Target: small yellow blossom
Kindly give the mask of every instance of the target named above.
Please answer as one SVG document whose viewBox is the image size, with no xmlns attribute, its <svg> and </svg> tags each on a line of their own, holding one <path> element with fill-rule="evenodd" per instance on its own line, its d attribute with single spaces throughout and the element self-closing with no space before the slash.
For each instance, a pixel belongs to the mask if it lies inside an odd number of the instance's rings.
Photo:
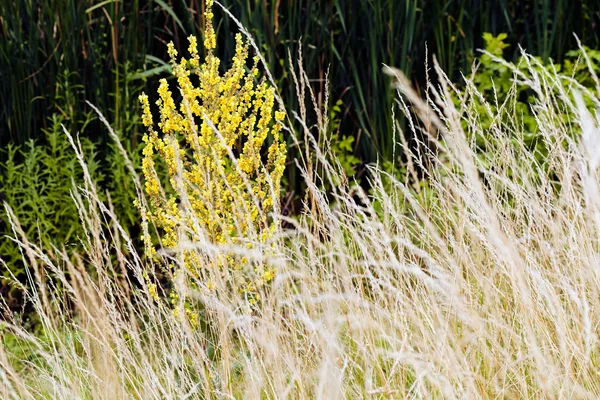
<svg viewBox="0 0 600 400">
<path fill-rule="evenodd" d="M 158 301 L 157 289 L 157 285 L 155 284 L 148 284 L 148 290 L 150 295 L 154 300 Z"/>
<path fill-rule="evenodd" d="M 171 41 L 169 44 L 168 42 L 167 49 L 168 53 L 171 58 L 171 59 L 175 59 L 177 57 L 178 53 L 175 48 L 173 43 Z"/>
<path fill-rule="evenodd" d="M 285 117 L 285 112 L 281 111 L 276 111 L 275 114 L 275 119 L 278 121 L 283 121 Z"/>
<path fill-rule="evenodd" d="M 139 100 L 142 106 L 142 120 L 143 124 L 147 127 L 151 127 L 153 124 L 153 120 L 150 108 L 148 97 L 145 93 L 143 93 L 139 96 Z"/>
</svg>

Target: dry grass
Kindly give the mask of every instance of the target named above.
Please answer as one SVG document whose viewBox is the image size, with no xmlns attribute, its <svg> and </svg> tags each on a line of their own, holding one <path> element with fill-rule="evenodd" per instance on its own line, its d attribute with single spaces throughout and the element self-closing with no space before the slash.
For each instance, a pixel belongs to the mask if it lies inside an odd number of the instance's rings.
<svg viewBox="0 0 600 400">
<path fill-rule="evenodd" d="M 110 206 L 100 203 L 91 184 L 73 193 L 88 231 L 85 253 L 74 263 L 59 249 L 42 249 L 27 241 L 14 219 L 14 238 L 28 258 L 33 272 L 28 296 L 40 317 L 44 333 L 33 335 L 16 319 L 2 322 L 0 356 L 0 398 L 110 399 L 273 398 L 597 398 L 600 394 L 599 361 L 600 285 L 600 117 L 589 113 L 579 98 L 595 96 L 581 88 L 572 93 L 560 92 L 559 76 L 535 74 L 529 84 L 537 94 L 535 108 L 542 140 L 554 145 L 542 164 L 526 146 L 517 119 L 498 118 L 486 134 L 488 151 L 477 156 L 472 138 L 479 128 L 479 117 L 470 105 L 479 94 L 470 84 L 457 107 L 450 99 L 451 86 L 442 73 L 439 88 L 429 87 L 427 100 L 420 100 L 395 70 L 387 70 L 398 77 L 399 104 L 420 118 L 438 148 L 413 154 L 407 170 L 425 158 L 432 165 L 426 190 L 412 180 L 400 181 L 373 166 L 371 172 L 374 195 L 370 197 L 345 183 L 340 167 L 329 163 L 300 117 L 295 121 L 317 155 L 317 165 L 300 161 L 308 188 L 306 214 L 294 220 L 279 216 L 294 228 L 280 231 L 274 239 L 274 255 L 199 242 L 186 245 L 208 258 L 224 251 L 239 251 L 258 264 L 265 261 L 276 266 L 279 274 L 254 308 L 227 284 L 227 272 L 209 271 L 191 286 L 192 276 L 183 272 L 172 278 L 172 289 L 187 295 L 201 315 L 201 328 L 193 328 L 186 318 L 176 317 L 168 300 L 153 301 L 143 274 L 154 269 L 136 253 L 130 239 L 114 218 Z M 163 255 L 178 264 L 183 249 L 172 249 Z M 332 193 L 321 192 L 318 182 L 331 181 Z M 307 90 L 303 73 L 298 77 L 299 93 Z M 499 111 L 489 108 L 491 114 L 512 112 L 509 102 Z M 215 291 L 205 287 L 207 276 L 217 285 Z M 109 233 L 99 228 L 105 220 L 114 229 Z M 561 117 L 567 109 L 574 116 L 567 123 Z M 15 347 L 22 349 L 28 358 L 15 356 Z M 94 278 L 85 271 L 84 265 L 93 267 Z"/>
</svg>

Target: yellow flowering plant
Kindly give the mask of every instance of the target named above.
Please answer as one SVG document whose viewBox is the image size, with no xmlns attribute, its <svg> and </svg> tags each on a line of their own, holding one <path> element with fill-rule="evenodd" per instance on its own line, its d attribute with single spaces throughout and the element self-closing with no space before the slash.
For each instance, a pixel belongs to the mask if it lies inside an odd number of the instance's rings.
<svg viewBox="0 0 600 400">
<path fill-rule="evenodd" d="M 274 111 L 275 92 L 265 79 L 259 80 L 258 57 L 254 57 L 252 67 L 247 66 L 249 47 L 240 34 L 236 34 L 236 47 L 231 68 L 223 74 L 219 73 L 220 59 L 214 55 L 216 37 L 213 25 L 212 0 L 207 0 L 204 48 L 207 53 L 203 64 L 200 60 L 195 36 L 188 37 L 190 59 L 182 57 L 177 61 L 178 53 L 171 42 L 167 47 L 182 100 L 177 104 L 166 80 L 162 78 L 158 91 L 159 98 L 156 102 L 160 114 L 156 129 L 147 94 L 142 94 L 139 99 L 143 108 L 142 120 L 148 132 L 144 137 L 143 172 L 145 179 L 145 190 L 149 199 L 148 219 L 162 231 L 162 247 L 177 248 L 183 243 L 208 241 L 217 245 L 240 245 L 250 248 L 266 243 L 274 234 L 278 225 L 269 214 L 277 211 L 281 180 L 285 166 L 286 147 L 281 138 L 282 121 L 285 115 L 282 110 Z M 193 249 L 182 250 L 186 270 L 198 279 L 203 279 L 206 268 L 235 274 L 239 291 L 250 293 L 273 278 L 275 270 L 264 265 L 255 263 L 248 277 L 248 259 L 225 252 L 215 256 Z M 165 190 L 156 172 L 155 159 L 157 155 L 166 164 L 171 190 Z M 146 251 L 152 258 L 157 259 L 155 250 L 146 234 Z"/>
</svg>

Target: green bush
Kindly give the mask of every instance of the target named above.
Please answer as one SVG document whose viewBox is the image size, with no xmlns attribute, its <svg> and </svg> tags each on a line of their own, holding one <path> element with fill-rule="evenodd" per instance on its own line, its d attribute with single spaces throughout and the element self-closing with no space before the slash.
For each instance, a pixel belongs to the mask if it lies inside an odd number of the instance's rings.
<svg viewBox="0 0 600 400">
<path fill-rule="evenodd" d="M 535 151 L 538 161 L 543 162 L 552 144 L 540 139 L 540 131 L 536 98 L 542 95 L 550 99 L 558 97 L 561 92 L 571 93 L 575 84 L 581 90 L 589 89 L 584 95 L 585 103 L 591 111 L 595 108 L 593 98 L 597 86 L 591 72 L 600 73 L 600 51 L 585 47 L 567 52 L 562 63 L 556 63 L 551 59 L 545 63 L 541 57 L 519 57 L 514 63 L 504 58 L 504 50 L 510 46 L 506 43 L 507 35 L 503 33 L 496 36 L 486 32 L 483 36 L 485 44 L 485 50 L 478 59 L 476 72 L 466 84 L 471 85 L 480 93 L 481 97 L 474 96 L 470 97 L 468 104 L 474 114 L 480 116 L 482 130 L 477 131 L 473 138 L 482 152 L 486 151 L 491 139 L 487 132 L 493 124 L 502 124 L 508 119 L 512 119 L 522 126 L 525 144 Z M 564 76 L 559 85 L 555 81 L 545 87 L 546 92 L 542 93 L 536 90 L 533 81 L 547 81 L 556 72 Z M 572 110 L 565 109 L 558 117 L 567 125 L 573 118 Z M 464 91 L 455 97 L 455 103 L 459 104 Z M 462 121 L 467 131 L 468 121 Z M 590 69 L 586 63 L 586 56 L 590 62 Z"/>
<path fill-rule="evenodd" d="M 80 221 L 80 216 L 72 194 L 73 187 L 83 185 L 83 171 L 65 134 L 61 125 L 65 122 L 62 116 L 54 114 L 49 121 L 49 128 L 43 130 L 44 142 L 40 143 L 31 139 L 22 146 L 9 144 L 2 154 L 6 160 L 0 164 L 0 186 L 3 200 L 12 208 L 20 224 L 31 241 L 39 244 L 56 246 L 58 250 L 81 250 L 81 239 L 84 234 Z M 98 185 L 100 198 L 107 202 L 109 195 L 121 222 L 127 230 L 139 224 L 137 214 L 132 203 L 136 193 L 122 157 L 116 149 L 109 145 L 107 160 L 101 163 L 99 159 L 98 143 L 84 137 L 78 138 L 86 157 L 87 170 Z M 26 273 L 24 264 L 17 246 L 5 236 L 12 236 L 8 216 L 3 206 L 0 210 L 0 256 L 9 269 L 1 271 L 0 280 L 0 287 L 7 285 L 13 276 L 20 280 L 25 279 Z M 137 152 L 130 151 L 135 156 Z"/>
</svg>

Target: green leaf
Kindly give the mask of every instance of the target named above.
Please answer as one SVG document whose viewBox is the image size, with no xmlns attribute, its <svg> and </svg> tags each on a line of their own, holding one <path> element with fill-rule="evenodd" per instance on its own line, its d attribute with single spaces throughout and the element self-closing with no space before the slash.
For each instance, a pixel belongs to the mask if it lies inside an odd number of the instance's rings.
<svg viewBox="0 0 600 400">
<path fill-rule="evenodd" d="M 148 70 L 135 73 L 127 76 L 127 80 L 129 81 L 146 78 L 152 76 L 158 75 L 164 72 L 169 72 L 169 74 L 172 70 L 172 66 L 166 65 L 164 66 L 156 67 Z"/>
<path fill-rule="evenodd" d="M 187 35 L 187 32 L 182 23 L 173 10 L 170 6 L 163 1 L 161 0 L 153 0 L 162 7 L 165 11 L 171 15 L 171 16 L 186 35 Z"/>
<path fill-rule="evenodd" d="M 89 13 L 108 4 L 120 1 L 118 0 L 105 0 L 101 2 L 90 7 L 85 10 L 86 13 Z"/>
</svg>

